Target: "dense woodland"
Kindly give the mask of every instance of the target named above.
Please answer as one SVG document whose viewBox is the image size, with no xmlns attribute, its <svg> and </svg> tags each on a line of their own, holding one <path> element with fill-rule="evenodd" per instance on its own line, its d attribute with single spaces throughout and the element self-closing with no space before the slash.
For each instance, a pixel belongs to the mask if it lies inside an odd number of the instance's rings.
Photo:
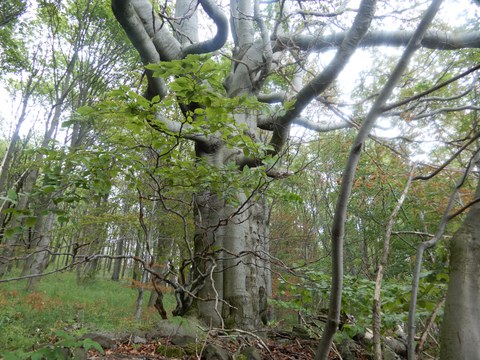
<svg viewBox="0 0 480 360">
<path fill-rule="evenodd" d="M 334 343 L 371 333 L 370 357 L 383 360 L 387 337 L 401 340 L 409 359 L 480 359 L 480 206 L 479 87 L 480 7 L 475 1 L 299 0 L 110 0 L 2 0 L 0 4 L 0 287 L 19 281 L 28 293 L 35 293 L 41 283 L 58 273 L 68 272 L 80 287 L 102 278 L 134 284 L 136 305 L 134 317 L 140 321 L 143 301 L 156 309 L 157 320 L 180 316 L 193 316 L 212 329 L 238 329 L 251 333 L 261 328 L 301 326 L 317 340 L 315 359 L 327 359 Z M 174 299 L 173 309 L 164 304 L 167 298 Z"/>
</svg>

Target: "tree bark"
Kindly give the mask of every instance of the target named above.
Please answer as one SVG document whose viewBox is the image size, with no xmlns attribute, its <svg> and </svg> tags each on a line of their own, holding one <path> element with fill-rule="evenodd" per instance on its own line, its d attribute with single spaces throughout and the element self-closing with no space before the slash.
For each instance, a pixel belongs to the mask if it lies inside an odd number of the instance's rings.
<svg viewBox="0 0 480 360">
<path fill-rule="evenodd" d="M 440 360 L 466 359 L 473 360 L 480 359 L 480 281 L 480 203 L 478 202 L 472 206 L 461 227 L 451 240 L 450 257 L 450 274 L 440 341 L 441 347 Z M 476 192 L 476 198 L 480 197 L 480 180 Z"/>
<path fill-rule="evenodd" d="M 237 327 L 244 329 L 255 329 L 262 323 L 261 315 L 266 311 L 264 307 L 266 292 L 271 286 L 268 281 L 266 254 L 268 243 L 268 235 L 263 201 L 249 203 L 244 195 L 240 195 L 240 201 L 246 208 L 240 211 L 228 205 L 214 194 L 206 199 L 197 196 L 198 219 L 202 219 L 197 225 L 195 248 L 198 272 L 195 276 L 204 276 L 204 284 L 198 295 L 203 301 L 195 301 L 200 317 L 209 324 L 216 326 Z M 213 253 L 212 249 L 223 249 Z M 236 212 L 240 212 L 235 216 L 231 216 Z"/>
</svg>

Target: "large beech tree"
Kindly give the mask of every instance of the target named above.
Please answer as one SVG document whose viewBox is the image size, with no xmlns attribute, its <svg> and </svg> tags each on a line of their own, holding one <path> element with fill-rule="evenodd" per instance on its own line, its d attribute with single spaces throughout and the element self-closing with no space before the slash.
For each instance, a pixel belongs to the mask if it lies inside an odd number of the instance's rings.
<svg viewBox="0 0 480 360">
<path fill-rule="evenodd" d="M 202 102 L 197 94 L 194 101 L 177 94 L 177 107 L 183 119 L 174 118 L 159 110 L 147 125 L 162 132 L 193 140 L 198 160 L 220 170 L 235 166 L 238 172 L 250 168 L 264 167 L 267 175 L 273 178 L 288 175 L 278 166 L 270 166 L 272 156 L 280 156 L 288 143 L 291 126 L 296 124 L 317 132 L 325 132 L 360 125 L 346 116 L 340 116 L 338 121 L 329 121 L 331 104 L 328 99 L 337 79 L 356 51 L 361 48 L 396 47 L 403 49 L 396 68 L 384 78 L 375 79 L 381 86 L 365 116 L 346 167 L 332 233 L 334 260 L 332 298 L 327 329 L 318 358 L 326 358 L 331 341 L 339 322 L 341 292 L 343 228 L 356 165 L 363 145 L 377 118 L 387 111 L 392 111 L 429 94 L 423 87 L 414 88 L 412 97 L 387 104 L 395 88 L 418 49 L 449 51 L 480 47 L 480 31 L 445 32 L 439 24 L 430 25 L 442 1 L 433 1 L 427 12 L 425 4 L 397 4 L 399 9 L 371 0 L 364 0 L 350 9 L 347 2 L 333 2 L 232 0 L 227 4 L 211 0 L 178 0 L 172 3 L 153 4 L 148 0 L 112 0 L 112 10 L 143 61 L 148 82 L 144 96 L 155 104 L 171 99 L 179 87 L 169 88 L 172 78 L 165 77 L 154 64 L 207 59 L 188 55 L 210 54 L 230 63 L 230 70 L 223 79 L 223 89 L 210 87 L 208 74 L 203 78 L 180 73 L 170 74 L 176 79 L 184 77 L 198 85 L 195 92 L 204 92 L 207 100 L 214 93 L 228 103 L 235 99 L 253 99 L 266 105 L 231 112 L 230 119 L 238 131 L 265 150 L 254 153 L 244 150 L 241 145 L 232 146 L 217 127 L 196 126 L 196 121 L 219 121 L 208 117 L 210 100 Z M 193 253 L 193 268 L 188 286 L 181 289 L 181 305 L 176 314 L 183 314 L 193 307 L 201 318 L 213 325 L 253 329 L 260 324 L 265 289 L 269 289 L 268 268 L 268 230 L 266 203 L 261 197 L 238 191 L 236 205 L 206 185 L 195 196 L 195 239 Z M 334 55 L 325 66 L 312 66 L 313 55 L 333 51 Z M 428 68 L 427 56 L 415 58 L 416 66 Z M 410 109 L 405 116 L 410 120 L 415 118 L 415 109 Z M 478 293 L 478 281 L 471 293 Z M 405 27 L 402 17 L 410 20 Z M 443 80 L 439 74 L 436 86 Z M 363 105 L 370 106 L 369 98 Z M 474 61 L 464 67 L 473 67 Z"/>
</svg>

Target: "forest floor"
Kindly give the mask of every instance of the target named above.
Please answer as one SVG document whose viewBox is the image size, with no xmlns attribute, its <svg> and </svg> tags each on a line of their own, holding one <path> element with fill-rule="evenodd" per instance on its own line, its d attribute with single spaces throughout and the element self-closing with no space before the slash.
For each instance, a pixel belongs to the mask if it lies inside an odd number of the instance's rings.
<svg viewBox="0 0 480 360">
<path fill-rule="evenodd" d="M 202 357 L 202 349 L 200 348 L 197 354 L 184 355 L 177 357 L 166 357 L 158 354 L 157 350 L 160 344 L 170 345 L 166 339 L 160 339 L 162 340 L 152 341 L 146 344 L 139 345 L 124 343 L 117 344 L 115 348 L 107 350 L 102 354 L 95 351 L 89 352 L 88 359 L 96 360 L 105 359 L 113 360 L 122 359 L 146 360 L 149 359 L 170 359 L 197 360 Z M 256 348 L 262 359 L 283 360 L 310 360 L 314 358 L 314 350 L 317 344 L 313 341 L 305 340 L 298 340 L 293 342 L 283 343 L 270 340 L 263 342 L 268 348 L 260 347 Z M 232 354 L 238 353 L 238 345 L 229 342 L 225 342 L 221 346 Z M 330 359 L 341 359 L 332 352 Z"/>
<path fill-rule="evenodd" d="M 102 354 L 94 350 L 88 352 L 88 359 L 95 360 L 112 360 L 129 359 L 138 360 L 169 359 L 198 360 L 203 358 L 202 353 L 205 348 L 206 343 L 198 347 L 196 353 L 167 357 L 158 353 L 159 345 L 172 346 L 168 339 L 163 338 L 140 345 L 126 342 L 120 342 L 116 344 L 114 348 L 107 350 Z M 271 340 L 267 340 L 260 342 L 250 341 L 251 346 L 255 347 L 261 359 L 278 360 L 313 360 L 318 341 L 316 340 L 295 339 L 286 341 Z M 213 342 L 226 350 L 231 354 L 239 354 L 242 346 L 245 345 L 240 342 L 224 341 L 219 341 L 218 339 Z M 343 359 L 335 347 L 330 353 L 329 359 L 334 360 Z M 356 359 L 361 360 L 366 360 L 370 358 L 358 352 Z M 244 359 L 255 359 L 255 357 L 247 357 Z M 232 358 L 237 359 L 242 357 L 235 356 Z"/>
<path fill-rule="evenodd" d="M 274 336 L 220 335 L 210 336 L 202 342 L 197 343 L 195 351 L 167 357 L 159 349 L 160 345 L 171 346 L 171 339 L 167 337 L 146 337 L 136 344 L 127 334 L 147 333 L 153 330 L 160 320 L 156 310 L 147 307 L 149 292 L 145 291 L 141 319 L 135 322 L 134 315 L 138 289 L 131 286 L 131 281 L 113 282 L 107 278 L 99 278 L 78 286 L 74 273 L 64 273 L 43 278 L 36 292 L 24 292 L 25 282 L 16 282 L 0 283 L 0 359 L 21 359 L 34 352 L 48 347 L 57 349 L 59 344 L 77 339 L 89 332 L 103 332 L 113 334 L 124 334 L 101 354 L 92 350 L 88 352 L 88 359 L 200 359 L 206 346 L 212 343 L 232 354 L 239 354 L 241 350 L 248 346 L 254 348 L 261 359 L 284 360 L 302 360 L 313 359 L 318 340 L 298 338 L 278 333 Z M 174 307 L 174 299 L 167 296 L 164 303 L 168 311 Z M 341 359 L 335 348 L 330 355 L 330 359 Z M 359 353 L 356 359 L 368 359 Z"/>
</svg>

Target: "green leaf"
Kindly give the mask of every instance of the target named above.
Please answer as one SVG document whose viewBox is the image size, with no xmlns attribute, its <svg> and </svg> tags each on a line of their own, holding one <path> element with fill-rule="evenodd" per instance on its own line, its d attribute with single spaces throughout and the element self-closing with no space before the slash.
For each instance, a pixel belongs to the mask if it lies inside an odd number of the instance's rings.
<svg viewBox="0 0 480 360">
<path fill-rule="evenodd" d="M 77 113 L 84 116 L 88 116 L 94 114 L 96 111 L 97 110 L 89 106 L 82 106 L 84 107 L 80 107 L 77 109 Z"/>
<path fill-rule="evenodd" d="M 97 342 L 91 339 L 90 339 L 86 338 L 88 339 L 84 339 L 82 343 L 82 347 L 86 350 L 94 349 L 98 351 L 103 354 L 104 352 L 104 351 L 101 345 Z"/>
<path fill-rule="evenodd" d="M 7 191 L 7 194 L 8 198 L 9 198 L 15 201 L 18 199 L 18 194 L 12 189 L 11 189 Z"/>
<path fill-rule="evenodd" d="M 33 216 L 32 216 L 25 218 L 25 224 L 27 227 L 31 227 L 35 226 L 38 220 L 38 218 Z"/>
<path fill-rule="evenodd" d="M 14 228 L 10 228 L 5 230 L 4 234 L 5 238 L 9 239 L 13 237 L 13 236 L 22 232 L 24 230 L 20 227 L 16 227 Z"/>
<path fill-rule="evenodd" d="M 74 339 L 74 337 L 70 334 L 63 330 L 57 330 L 56 332 L 55 330 L 55 335 L 60 338 L 65 339 Z"/>
<path fill-rule="evenodd" d="M 295 99 L 291 99 L 293 100 L 285 101 L 283 104 L 283 108 L 284 106 L 285 111 L 287 111 L 294 108 L 294 105 L 296 101 Z"/>
<path fill-rule="evenodd" d="M 69 221 L 69 217 L 65 216 L 60 216 L 56 219 L 61 223 L 67 223 Z"/>
</svg>

